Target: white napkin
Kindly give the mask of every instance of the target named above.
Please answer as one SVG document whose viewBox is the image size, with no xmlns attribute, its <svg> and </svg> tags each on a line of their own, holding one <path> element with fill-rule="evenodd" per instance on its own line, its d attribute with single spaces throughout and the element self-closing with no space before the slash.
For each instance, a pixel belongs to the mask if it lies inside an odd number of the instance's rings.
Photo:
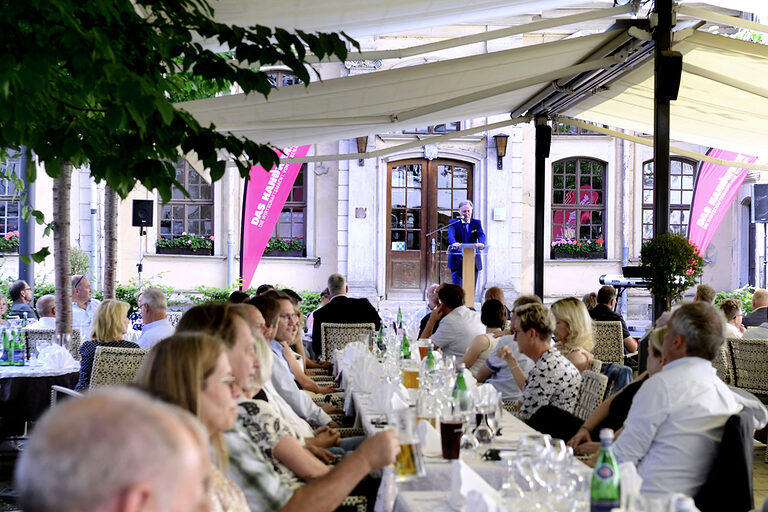
<svg viewBox="0 0 768 512">
<path fill-rule="evenodd" d="M 474 393 L 475 397 L 477 403 L 483 406 L 490 406 L 498 403 L 501 399 L 501 393 L 491 384 L 485 383 L 477 387 Z"/>
<path fill-rule="evenodd" d="M 487 483 L 484 479 L 461 460 L 457 459 L 452 461 L 451 476 L 451 489 L 447 494 L 446 498 L 449 505 L 453 510 L 460 511 L 464 510 L 465 503 L 467 505 L 466 510 L 470 510 L 474 511 L 476 509 L 470 507 L 467 499 L 470 491 L 474 491 L 484 496 L 483 502 L 495 504 L 495 508 L 487 510 L 496 510 L 500 507 L 501 501 L 501 497 L 497 491 Z M 474 505 L 478 505 L 476 499 Z"/>
<path fill-rule="evenodd" d="M 633 462 L 626 461 L 619 464 L 618 469 L 621 480 L 621 503 L 625 504 L 629 503 L 627 497 L 636 497 L 640 495 L 640 491 L 642 484 L 642 477 L 640 477 Z"/>
<path fill-rule="evenodd" d="M 382 475 L 373 512 L 390 512 L 393 510 L 398 491 L 398 489 L 395 481 L 394 466 L 390 465 L 382 468 Z"/>
<path fill-rule="evenodd" d="M 465 511 L 478 512 L 497 512 L 501 510 L 499 502 L 494 500 L 493 498 L 475 490 L 470 490 L 466 498 L 465 505 Z"/>
<path fill-rule="evenodd" d="M 422 453 L 426 456 L 439 456 L 442 454 L 441 435 L 428 421 L 420 420 L 417 424 L 416 429 L 416 433 L 422 448 Z"/>
<path fill-rule="evenodd" d="M 52 344 L 43 349 L 38 356 L 38 362 L 42 365 L 44 369 L 58 371 L 71 370 L 75 371 L 79 369 L 79 364 L 63 346 Z"/>
<path fill-rule="evenodd" d="M 408 407 L 409 400 L 408 395 L 408 390 L 400 384 L 395 382 L 389 383 L 383 382 L 376 386 L 370 395 L 370 411 L 375 414 L 385 414 L 391 411 Z"/>
</svg>

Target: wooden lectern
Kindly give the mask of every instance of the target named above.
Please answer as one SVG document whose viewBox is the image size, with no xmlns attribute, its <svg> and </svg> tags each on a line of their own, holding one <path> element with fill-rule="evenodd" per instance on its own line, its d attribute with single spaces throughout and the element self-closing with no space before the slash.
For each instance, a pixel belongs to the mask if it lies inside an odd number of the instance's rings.
<svg viewBox="0 0 768 512">
<path fill-rule="evenodd" d="M 475 303 L 475 256 L 477 251 L 481 252 L 487 250 L 487 245 L 482 249 L 478 249 L 475 243 L 463 243 L 460 249 L 462 253 L 462 287 L 465 293 L 465 304 L 468 307 L 474 307 Z"/>
</svg>

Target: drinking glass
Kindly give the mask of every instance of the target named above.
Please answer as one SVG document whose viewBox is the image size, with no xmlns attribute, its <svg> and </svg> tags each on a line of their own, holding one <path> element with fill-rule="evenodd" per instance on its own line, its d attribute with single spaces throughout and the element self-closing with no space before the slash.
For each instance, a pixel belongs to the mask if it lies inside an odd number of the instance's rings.
<svg viewBox="0 0 768 512">
<path fill-rule="evenodd" d="M 426 475 L 426 469 L 418 438 L 415 431 L 416 419 L 416 415 L 415 406 L 402 409 L 396 410 L 389 413 L 389 422 L 396 429 L 400 446 L 400 451 L 396 458 L 394 465 L 395 473 L 397 481 L 407 481 Z"/>
<path fill-rule="evenodd" d="M 61 346 L 69 352 L 71 348 L 71 334 L 67 333 L 61 334 L 57 333 L 52 335 L 52 344 Z"/>
<path fill-rule="evenodd" d="M 441 444 L 443 459 L 458 459 L 460 454 L 463 422 L 461 416 L 448 414 L 441 417 L 440 422 Z"/>
</svg>

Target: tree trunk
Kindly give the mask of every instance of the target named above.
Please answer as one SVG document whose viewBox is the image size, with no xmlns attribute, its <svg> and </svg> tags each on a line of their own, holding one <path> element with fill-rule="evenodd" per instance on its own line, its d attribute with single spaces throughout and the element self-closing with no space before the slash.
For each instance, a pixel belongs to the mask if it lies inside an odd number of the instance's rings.
<svg viewBox="0 0 768 512">
<path fill-rule="evenodd" d="M 73 166 L 69 161 L 62 165 L 60 176 L 54 180 L 53 188 L 54 246 L 55 278 L 56 332 L 60 334 L 72 334 L 72 300 L 71 277 L 70 244 L 70 201 Z"/>
<path fill-rule="evenodd" d="M 103 287 L 104 299 L 114 299 L 116 292 L 117 243 L 117 231 L 118 197 L 115 191 L 108 185 L 105 188 L 105 198 L 104 229 L 105 241 L 104 272 Z"/>
</svg>

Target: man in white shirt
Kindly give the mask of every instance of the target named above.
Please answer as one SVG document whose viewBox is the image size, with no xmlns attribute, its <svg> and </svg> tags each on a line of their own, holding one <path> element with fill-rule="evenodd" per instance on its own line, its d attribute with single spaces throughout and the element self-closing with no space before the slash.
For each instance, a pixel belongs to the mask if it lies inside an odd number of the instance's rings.
<svg viewBox="0 0 768 512">
<path fill-rule="evenodd" d="M 156 288 L 148 288 L 139 295 L 138 300 L 139 312 L 142 318 L 143 324 L 140 337 L 136 340 L 140 348 L 147 349 L 151 348 L 162 340 L 173 335 L 175 330 L 167 318 L 167 300 L 163 292 Z"/>
<path fill-rule="evenodd" d="M 442 349 L 445 356 L 454 356 L 458 359 L 463 357 L 472 341 L 477 335 L 485 333 L 485 328 L 480 319 L 480 315 L 476 312 L 471 310 L 464 305 L 464 291 L 460 286 L 452 284 L 442 284 L 437 291 L 439 302 L 438 307 L 433 310 L 422 334 L 422 338 L 431 338 L 434 345 Z M 433 333 L 435 323 L 440 320 L 439 328 Z"/>
<path fill-rule="evenodd" d="M 38 321 L 29 324 L 22 330 L 33 329 L 55 329 L 56 323 L 55 296 L 48 294 L 40 297 L 37 302 L 37 311 L 40 317 Z"/>
<path fill-rule="evenodd" d="M 100 304 L 100 300 L 92 298 L 92 289 L 88 278 L 83 275 L 73 275 L 71 279 L 72 287 L 72 297 L 73 301 L 72 310 L 73 315 L 72 320 L 73 328 L 81 328 L 82 340 L 87 342 L 90 338 L 91 323 L 96 310 Z"/>
<path fill-rule="evenodd" d="M 711 362 L 723 343 L 724 318 L 713 306 L 704 302 L 685 303 L 673 313 L 668 323 L 662 349 L 666 364 L 659 373 L 649 378 L 635 396 L 621 434 L 614 444 L 614 454 L 619 462 L 629 461 L 635 463 L 643 482 L 641 492 L 652 494 L 664 494 L 679 492 L 694 497 L 705 482 L 721 440 L 724 426 L 729 417 L 740 412 L 744 402 L 718 378 Z"/>
</svg>

